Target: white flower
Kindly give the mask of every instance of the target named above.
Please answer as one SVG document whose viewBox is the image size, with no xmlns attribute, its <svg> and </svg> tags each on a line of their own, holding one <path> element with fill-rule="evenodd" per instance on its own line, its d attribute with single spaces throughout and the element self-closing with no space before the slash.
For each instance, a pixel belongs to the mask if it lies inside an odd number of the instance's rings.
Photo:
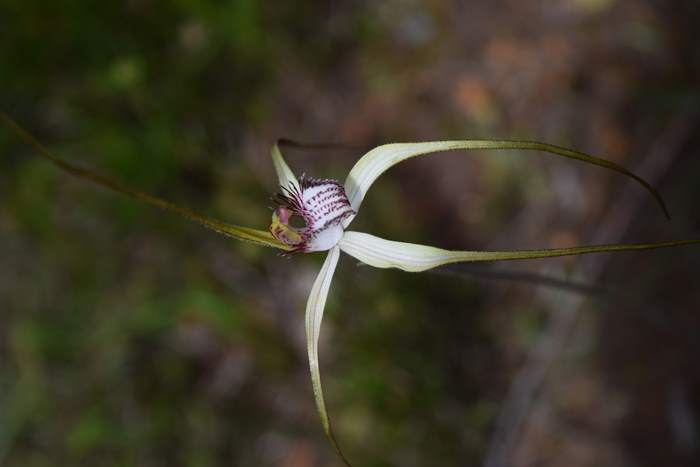
<svg viewBox="0 0 700 467">
<path fill-rule="evenodd" d="M 369 265 L 379 268 L 396 268 L 411 272 L 418 272 L 455 262 L 527 259 L 619 250 L 640 249 L 678 245 L 678 243 L 656 244 L 608 245 L 556 249 L 489 252 L 481 251 L 449 251 L 434 247 L 386 240 L 370 234 L 346 230 L 356 216 L 368 190 L 377 178 L 392 166 L 412 157 L 437 152 L 461 149 L 532 149 L 578 160 L 610 169 L 632 177 L 650 191 L 668 217 L 664 203 L 659 194 L 645 181 L 621 166 L 605 160 L 567 149 L 537 142 L 470 140 L 390 144 L 377 147 L 362 157 L 351 170 L 344 184 L 328 179 L 317 180 L 303 176 L 298 180 L 285 162 L 276 144 L 272 150 L 272 159 L 279 181 L 280 191 L 275 198 L 280 206 L 273 213 L 270 231 L 275 238 L 287 246 L 292 253 L 303 252 L 330 251 L 313 285 L 307 302 L 305 318 L 308 356 L 315 402 L 325 433 L 341 458 L 348 465 L 334 437 L 325 405 L 319 369 L 318 343 L 325 304 L 341 251 Z M 290 220 L 296 215 L 306 223 L 303 227 L 293 227 Z"/>
<path fill-rule="evenodd" d="M 355 164 L 343 185 L 334 180 L 302 177 L 298 180 L 283 159 L 276 144 L 272 150 L 272 159 L 278 176 L 281 193 L 276 196 L 279 206 L 274 212 L 269 232 L 226 223 L 204 216 L 161 199 L 133 189 L 88 170 L 78 167 L 55 156 L 8 116 L 0 111 L 0 120 L 36 151 L 63 171 L 162 209 L 174 212 L 221 234 L 258 245 L 279 248 L 288 253 L 329 251 L 311 290 L 306 307 L 307 350 L 316 405 L 325 433 L 343 461 L 349 465 L 339 448 L 332 432 L 324 401 L 319 370 L 318 343 L 323 313 L 331 282 L 341 251 L 369 265 L 379 268 L 396 268 L 411 272 L 419 272 L 454 262 L 489 261 L 529 259 L 602 252 L 661 248 L 700 243 L 700 239 L 638 244 L 618 244 L 535 250 L 489 251 L 449 251 L 434 247 L 386 240 L 369 234 L 345 230 L 355 217 L 368 190 L 377 178 L 392 166 L 409 158 L 430 153 L 462 149 L 517 149 L 536 150 L 585 162 L 619 172 L 634 179 L 646 188 L 657 200 L 667 217 L 668 213 L 661 197 L 646 181 L 617 164 L 576 151 L 539 142 L 497 140 L 472 140 L 390 144 L 377 147 L 366 154 Z M 291 223 L 292 216 L 299 216 L 304 222 L 304 227 L 294 227 Z"/>
</svg>

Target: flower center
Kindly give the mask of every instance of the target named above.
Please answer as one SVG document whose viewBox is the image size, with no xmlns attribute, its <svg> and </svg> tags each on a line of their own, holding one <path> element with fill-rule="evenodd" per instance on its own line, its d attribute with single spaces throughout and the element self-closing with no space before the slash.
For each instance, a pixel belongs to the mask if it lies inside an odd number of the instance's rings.
<svg viewBox="0 0 700 467">
<path fill-rule="evenodd" d="M 293 252 L 311 252 L 328 250 L 337 244 L 343 233 L 342 220 L 356 213 L 351 207 L 343 186 L 338 181 L 327 179 L 313 179 L 302 176 L 299 181 L 299 186 L 281 187 L 283 193 L 278 193 L 274 199 L 279 205 L 273 213 L 270 231 L 275 238 L 286 245 L 293 247 Z M 290 222 L 293 216 L 299 216 L 304 222 L 305 226 L 299 228 L 292 226 Z"/>
</svg>

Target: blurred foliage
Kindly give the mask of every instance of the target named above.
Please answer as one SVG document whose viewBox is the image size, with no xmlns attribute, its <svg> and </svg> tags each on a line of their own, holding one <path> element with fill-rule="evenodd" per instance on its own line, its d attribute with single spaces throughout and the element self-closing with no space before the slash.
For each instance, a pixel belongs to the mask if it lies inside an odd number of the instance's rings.
<svg viewBox="0 0 700 467">
<path fill-rule="evenodd" d="M 700 72 L 697 2 L 566 0 L 553 2 L 475 1 L 300 2 L 127 0 L 123 2 L 4 0 L 0 3 L 0 105 L 59 154 L 141 189 L 228 221 L 265 228 L 269 219 L 268 199 L 275 186 L 267 150 L 276 137 L 370 145 L 388 141 L 483 137 L 534 138 L 591 151 L 634 167 L 673 117 L 697 95 Z M 320 257 L 278 258 L 274 252 L 228 241 L 170 215 L 157 212 L 60 174 L 4 130 L 0 130 L 0 464 L 11 466 L 279 466 L 338 465 L 318 426 L 306 367 L 302 309 Z M 358 267 L 345 257 L 332 289 L 321 341 L 328 404 L 341 445 L 357 466 L 470 465 L 480 463 L 502 400 L 527 351 L 544 331 L 549 313 L 541 287 L 442 275 L 416 275 Z M 605 276 L 618 292 L 636 297 L 632 304 L 592 301 L 590 345 L 577 360 L 562 356 L 571 384 L 560 391 L 586 401 L 550 409 L 564 415 L 543 423 L 549 434 L 527 439 L 514 466 L 554 459 L 562 465 L 697 465 L 699 441 L 672 428 L 678 409 L 697 427 L 700 380 L 696 362 L 699 291 L 693 282 L 700 260 L 696 249 L 619 257 Z M 460 248 L 542 247 L 585 242 L 619 188 L 609 174 L 528 155 L 473 154 L 411 161 L 393 170 L 372 188 L 356 227 L 389 238 Z M 676 220 L 668 227 L 649 201 L 629 231 L 629 241 L 691 236 L 699 231 L 697 131 L 691 131 L 661 183 Z M 361 151 L 289 151 L 288 160 L 295 169 L 316 176 L 343 177 Z M 554 271 L 565 278 L 577 265 L 565 259 L 522 266 L 526 272 Z M 619 418 L 593 419 L 595 413 L 615 414 Z"/>
</svg>

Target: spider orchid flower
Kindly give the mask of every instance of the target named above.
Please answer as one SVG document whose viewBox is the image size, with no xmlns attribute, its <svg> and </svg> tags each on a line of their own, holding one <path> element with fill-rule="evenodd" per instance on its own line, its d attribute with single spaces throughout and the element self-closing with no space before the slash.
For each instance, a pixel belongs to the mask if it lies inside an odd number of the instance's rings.
<svg viewBox="0 0 700 467">
<path fill-rule="evenodd" d="M 25 142 L 63 171 L 162 209 L 174 212 L 221 234 L 258 245 L 281 249 L 286 254 L 328 251 L 326 258 L 312 286 L 306 307 L 305 321 L 309 366 L 316 407 L 326 436 L 344 463 L 350 465 L 339 448 L 332 431 L 324 400 L 319 367 L 318 343 L 325 304 L 341 251 L 368 265 L 380 268 L 395 268 L 410 272 L 419 272 L 456 262 L 495 261 L 531 259 L 602 252 L 640 250 L 699 244 L 700 240 L 685 240 L 651 243 L 617 244 L 531 250 L 489 251 L 452 251 L 429 246 L 387 240 L 370 234 L 346 230 L 356 216 L 369 187 L 389 168 L 409 158 L 432 153 L 459 150 L 535 150 L 592 164 L 624 174 L 641 184 L 656 200 L 668 218 L 668 212 L 659 193 L 640 177 L 613 162 L 568 149 L 539 142 L 500 140 L 468 140 L 386 144 L 369 151 L 352 168 L 344 184 L 332 179 L 297 178 L 284 160 L 277 145 L 272 147 L 272 159 L 278 178 L 280 191 L 274 198 L 278 205 L 273 213 L 269 232 L 226 223 L 204 216 L 161 199 L 138 191 L 56 157 L 8 116 L 0 111 L 0 119 Z M 304 221 L 304 227 L 293 227 L 291 219 L 296 216 Z"/>
<path fill-rule="evenodd" d="M 700 242 L 696 240 L 640 244 L 619 244 L 533 250 L 489 251 L 451 251 L 429 246 L 388 240 L 366 233 L 346 230 L 356 216 L 369 187 L 389 168 L 409 158 L 432 153 L 468 149 L 529 149 L 578 160 L 619 172 L 637 181 L 652 194 L 668 219 L 668 211 L 660 194 L 643 179 L 621 166 L 606 160 L 568 149 L 543 143 L 524 141 L 465 140 L 390 144 L 380 146 L 368 152 L 352 168 L 344 184 L 332 179 L 313 179 L 302 175 L 298 180 L 284 160 L 277 145 L 272 148 L 272 159 L 279 181 L 280 191 L 274 198 L 279 205 L 273 212 L 270 233 L 293 253 L 329 251 L 313 286 L 307 301 L 305 318 L 308 357 L 316 406 L 326 435 L 342 460 L 349 466 L 335 439 L 325 405 L 319 367 L 318 344 L 325 304 L 341 251 L 368 265 L 378 268 L 395 268 L 410 272 L 420 272 L 452 263 L 465 262 L 531 259 L 601 252 L 669 247 Z M 290 225 L 290 219 L 294 216 L 301 218 L 305 225 L 299 229 Z"/>
</svg>

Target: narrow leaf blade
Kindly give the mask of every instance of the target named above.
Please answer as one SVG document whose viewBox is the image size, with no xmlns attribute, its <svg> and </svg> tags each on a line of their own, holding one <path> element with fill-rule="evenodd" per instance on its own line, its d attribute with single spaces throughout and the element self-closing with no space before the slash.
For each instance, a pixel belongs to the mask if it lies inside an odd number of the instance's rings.
<svg viewBox="0 0 700 467">
<path fill-rule="evenodd" d="M 0 119 L 26 143 L 42 156 L 47 159 L 60 169 L 74 176 L 91 182 L 113 191 L 118 192 L 155 207 L 176 213 L 213 231 L 232 238 L 262 246 L 272 247 L 288 251 L 289 248 L 274 238 L 269 232 L 226 223 L 210 218 L 183 207 L 178 206 L 170 202 L 154 196 L 135 190 L 89 170 L 79 167 L 56 156 L 40 143 L 27 131 L 21 127 L 12 119 L 0 111 Z"/>
</svg>

